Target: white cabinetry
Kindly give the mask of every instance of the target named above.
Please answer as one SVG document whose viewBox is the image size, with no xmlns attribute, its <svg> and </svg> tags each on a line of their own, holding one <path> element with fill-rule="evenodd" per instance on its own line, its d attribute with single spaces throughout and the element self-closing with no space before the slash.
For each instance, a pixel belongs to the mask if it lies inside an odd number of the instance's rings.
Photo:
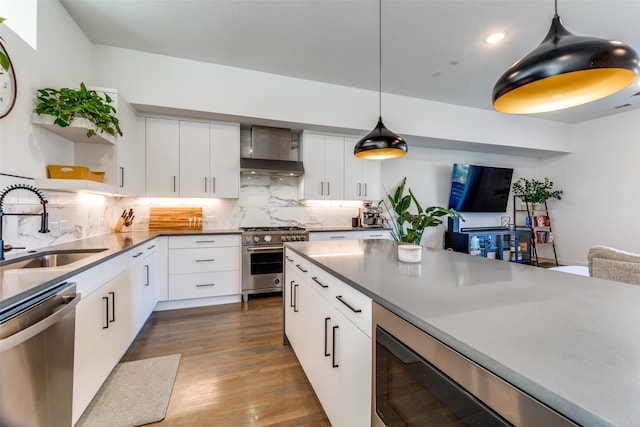
<svg viewBox="0 0 640 427">
<path fill-rule="evenodd" d="M 361 159 L 353 156 L 353 149 L 358 140 L 354 138 L 346 137 L 344 147 L 344 168 L 345 172 L 344 183 L 344 198 L 348 200 L 380 200 L 381 196 L 381 160 L 375 160 Z"/>
<path fill-rule="evenodd" d="M 238 124 L 229 124 L 173 120 L 169 119 L 146 118 L 146 196 L 168 197 L 166 196 L 237 198 L 239 194 L 240 166 L 240 130 Z"/>
<path fill-rule="evenodd" d="M 362 294 L 304 258 L 287 249 L 285 253 L 285 273 L 286 283 L 284 288 L 285 332 L 332 425 L 336 427 L 370 426 L 371 406 L 371 362 L 372 358 L 371 323 L 371 299 Z"/>
<path fill-rule="evenodd" d="M 133 311 L 132 320 L 133 329 L 136 333 L 140 330 L 158 302 L 158 252 L 157 248 L 158 238 L 157 238 L 137 247 L 129 252 L 130 292 L 132 299 L 132 307 Z"/>
<path fill-rule="evenodd" d="M 303 161 L 305 169 L 303 191 L 303 198 L 312 200 L 325 199 L 344 199 L 344 138 L 339 136 L 327 135 L 304 132 L 303 137 Z"/>
<path fill-rule="evenodd" d="M 73 423 L 77 421 L 112 369 L 118 362 L 128 347 L 137 332 L 132 329 L 132 314 L 127 255 L 121 255 L 73 278 L 77 285 L 82 298 L 76 309 L 76 322 L 74 360 Z"/>
<path fill-rule="evenodd" d="M 145 136 L 146 140 L 145 154 L 146 158 L 146 195 L 152 197 L 164 197 L 179 196 L 179 122 L 176 120 L 153 118 L 146 118 Z"/>
<path fill-rule="evenodd" d="M 389 239 L 391 238 L 389 230 L 383 229 L 372 229 L 368 230 L 327 231 L 311 231 L 309 234 L 309 241 L 334 240 L 349 240 L 372 239 Z"/>
<path fill-rule="evenodd" d="M 199 235 L 195 236 L 169 236 L 168 295 L 169 300 L 175 300 L 233 295 L 241 294 L 240 281 L 240 237 L 236 235 Z"/>
</svg>

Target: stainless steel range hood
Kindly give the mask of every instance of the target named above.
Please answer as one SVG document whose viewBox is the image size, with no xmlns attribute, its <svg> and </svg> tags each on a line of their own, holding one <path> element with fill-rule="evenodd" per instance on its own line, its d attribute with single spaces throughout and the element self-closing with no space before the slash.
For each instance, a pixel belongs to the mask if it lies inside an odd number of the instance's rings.
<svg viewBox="0 0 640 427">
<path fill-rule="evenodd" d="M 243 147 L 242 151 L 244 155 L 240 160 L 241 173 L 246 174 L 290 176 L 300 176 L 304 174 L 304 170 L 302 162 L 295 160 L 291 160 L 291 130 L 287 129 L 257 126 L 252 126 L 251 131 L 251 139 L 248 147 Z"/>
</svg>

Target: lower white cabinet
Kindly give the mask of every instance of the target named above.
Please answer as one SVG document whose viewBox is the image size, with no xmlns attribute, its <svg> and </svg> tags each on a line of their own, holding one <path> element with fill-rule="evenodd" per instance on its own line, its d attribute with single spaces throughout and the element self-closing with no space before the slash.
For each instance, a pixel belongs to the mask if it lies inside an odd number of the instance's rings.
<svg viewBox="0 0 640 427">
<path fill-rule="evenodd" d="M 200 235 L 198 236 L 169 236 L 168 287 L 168 300 L 176 300 L 233 295 L 241 294 L 240 281 L 240 235 Z"/>
<path fill-rule="evenodd" d="M 158 237 L 133 249 L 129 253 L 130 291 L 133 312 L 132 315 L 132 328 L 135 336 L 142 327 L 152 312 L 158 300 Z"/>
<path fill-rule="evenodd" d="M 129 274 L 126 255 L 122 255 L 119 259 L 107 262 L 74 278 L 82 297 L 76 309 L 76 322 L 74 360 L 73 417 L 73 423 L 77 421 L 110 372 L 125 352 L 135 335 L 132 329 L 132 311 L 130 295 Z"/>
<path fill-rule="evenodd" d="M 308 261 L 287 249 L 286 256 L 293 261 L 286 263 L 284 295 L 285 317 L 285 333 L 333 427 L 348 427 L 369 426 L 371 415 L 371 362 L 372 358 L 371 323 L 371 299 L 362 294 L 315 265 L 308 266 Z M 298 265 L 308 271 L 301 272 Z"/>
<path fill-rule="evenodd" d="M 309 241 L 334 240 L 349 240 L 372 239 L 391 239 L 390 231 L 386 229 L 370 229 L 368 230 L 356 230 L 334 231 L 311 231 L 309 234 Z"/>
</svg>

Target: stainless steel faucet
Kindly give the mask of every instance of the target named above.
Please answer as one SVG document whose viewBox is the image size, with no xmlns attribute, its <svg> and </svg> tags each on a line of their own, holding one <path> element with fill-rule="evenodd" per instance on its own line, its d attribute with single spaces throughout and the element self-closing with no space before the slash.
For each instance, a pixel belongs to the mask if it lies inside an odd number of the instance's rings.
<svg viewBox="0 0 640 427">
<path fill-rule="evenodd" d="M 9 245 L 5 245 L 3 238 L 3 216 L 40 216 L 41 220 L 40 233 L 49 233 L 48 224 L 48 214 L 46 210 L 46 203 L 48 203 L 41 191 L 35 187 L 23 184 L 16 184 L 8 187 L 0 193 L 0 261 L 4 260 L 4 252 L 16 248 Z M 38 214 L 32 213 L 4 213 L 3 208 L 4 199 L 7 194 L 12 191 L 21 189 L 30 191 L 36 194 L 38 197 L 42 206 L 42 212 Z"/>
</svg>

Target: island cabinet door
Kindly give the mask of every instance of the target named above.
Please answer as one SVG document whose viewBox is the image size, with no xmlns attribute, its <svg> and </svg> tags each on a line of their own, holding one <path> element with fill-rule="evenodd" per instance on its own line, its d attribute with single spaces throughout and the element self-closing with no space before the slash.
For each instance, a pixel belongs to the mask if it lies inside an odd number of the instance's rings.
<svg viewBox="0 0 640 427">
<path fill-rule="evenodd" d="M 369 426 L 371 417 L 372 361 L 372 340 L 340 312 L 334 308 L 332 312 L 330 367 L 332 371 L 333 389 L 330 402 L 325 410 L 331 422 L 334 427 L 363 426 Z"/>
</svg>

